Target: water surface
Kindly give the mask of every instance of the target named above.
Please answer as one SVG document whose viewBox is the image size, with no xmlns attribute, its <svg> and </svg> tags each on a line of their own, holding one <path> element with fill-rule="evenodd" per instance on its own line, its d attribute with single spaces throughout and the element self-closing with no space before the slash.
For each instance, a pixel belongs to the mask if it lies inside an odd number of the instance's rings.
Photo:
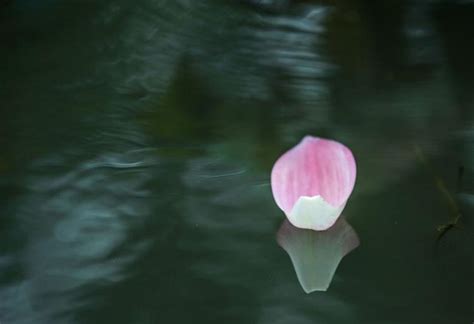
<svg viewBox="0 0 474 324">
<path fill-rule="evenodd" d="M 114 1 L 0 0 L 0 272 L 0 323 L 391 323 L 470 323 L 472 319 L 472 215 L 474 203 L 473 44 L 473 3 L 468 1 L 389 1 L 382 4 L 346 1 L 172 1 L 160 0 Z M 352 149 L 359 165 L 356 187 L 343 214 L 360 237 L 361 245 L 343 259 L 327 292 L 304 293 L 289 258 L 275 240 L 284 216 L 271 197 L 269 177 L 273 161 L 307 134 L 337 139 Z M 453 222 L 456 207 L 463 214 L 457 224 L 440 238 L 436 227 Z"/>
</svg>

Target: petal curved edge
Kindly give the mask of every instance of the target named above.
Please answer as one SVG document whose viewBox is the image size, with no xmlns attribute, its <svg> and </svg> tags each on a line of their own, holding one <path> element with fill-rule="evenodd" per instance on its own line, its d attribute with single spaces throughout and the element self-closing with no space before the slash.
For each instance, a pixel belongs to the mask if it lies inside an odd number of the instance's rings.
<svg viewBox="0 0 474 324">
<path fill-rule="evenodd" d="M 310 136 L 306 136 L 294 147 L 285 153 L 275 162 L 271 174 L 271 183 L 273 196 L 279 208 L 283 210 L 287 216 L 291 215 L 300 198 L 304 197 L 311 198 L 320 196 L 325 203 L 342 211 L 355 185 L 356 173 L 356 164 L 352 152 L 344 145 L 336 141 Z M 304 220 L 299 222 L 292 218 L 292 224 L 303 224 Z"/>
<path fill-rule="evenodd" d="M 296 227 L 304 229 L 312 229 L 318 231 L 326 230 L 334 224 L 342 212 L 345 206 L 345 203 L 339 207 L 335 207 L 329 204 L 320 196 L 316 196 L 314 197 L 300 197 L 294 206 L 292 210 L 287 216 L 288 220 Z"/>
</svg>

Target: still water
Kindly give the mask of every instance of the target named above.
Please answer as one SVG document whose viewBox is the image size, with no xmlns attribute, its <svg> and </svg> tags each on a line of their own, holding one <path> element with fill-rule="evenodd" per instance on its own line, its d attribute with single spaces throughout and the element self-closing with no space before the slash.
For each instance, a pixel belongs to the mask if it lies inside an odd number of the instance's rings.
<svg viewBox="0 0 474 324">
<path fill-rule="evenodd" d="M 130 1 L 2 0 L 0 10 L 0 323 L 283 323 L 299 324 L 308 323 L 469 323 L 473 322 L 472 217 L 474 208 L 473 39 L 473 1 L 294 1 L 142 0 Z M 357 234 L 361 244 L 342 260 L 327 291 L 306 294 L 299 283 L 291 260 L 276 238 L 285 218 L 271 196 L 270 171 L 274 161 L 307 134 L 335 139 L 351 148 L 359 165 L 356 186 L 343 214 Z M 441 225 L 449 225 L 446 232 L 436 231 Z"/>
</svg>

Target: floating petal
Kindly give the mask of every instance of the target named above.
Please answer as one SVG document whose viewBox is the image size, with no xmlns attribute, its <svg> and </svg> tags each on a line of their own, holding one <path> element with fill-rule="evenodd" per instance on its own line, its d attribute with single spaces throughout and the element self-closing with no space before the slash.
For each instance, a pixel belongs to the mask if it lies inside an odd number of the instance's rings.
<svg viewBox="0 0 474 324">
<path fill-rule="evenodd" d="M 310 136 L 306 136 L 299 144 L 281 156 L 274 165 L 271 176 L 272 192 L 277 205 L 283 210 L 292 224 L 297 227 L 318 230 L 324 230 L 332 226 L 341 213 L 354 187 L 356 176 L 356 164 L 351 151 L 344 145 L 335 141 Z"/>
</svg>

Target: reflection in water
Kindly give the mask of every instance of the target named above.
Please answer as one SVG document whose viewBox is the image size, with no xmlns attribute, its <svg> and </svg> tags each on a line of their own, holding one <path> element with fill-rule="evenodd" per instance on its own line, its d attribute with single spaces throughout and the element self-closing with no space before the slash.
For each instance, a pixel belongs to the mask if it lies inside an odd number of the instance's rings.
<svg viewBox="0 0 474 324">
<path fill-rule="evenodd" d="M 306 293 L 317 291 L 326 291 L 331 282 L 338 265 L 343 257 L 359 245 L 359 239 L 353 228 L 341 217 L 335 225 L 325 231 L 316 231 L 296 228 L 287 220 L 284 221 L 277 234 L 277 240 L 280 246 L 289 254 L 295 269 L 299 282 Z"/>
<path fill-rule="evenodd" d="M 90 160 L 82 161 L 76 166 L 65 158 L 50 157 L 31 162 L 35 169 L 25 181 L 25 185 L 28 189 L 19 200 L 19 206 L 16 213 L 16 219 L 21 225 L 19 240 L 24 240 L 22 252 L 17 254 L 11 252 L 10 259 L 2 264 L 0 257 L 0 273 L 17 272 L 16 280 L 11 280 L 11 285 L 0 290 L 0 324 L 4 318 L 6 323 L 53 323 L 55 318 L 63 323 L 72 321 L 72 311 L 89 304 L 93 299 L 78 298 L 79 291 L 85 292 L 87 286 L 117 283 L 125 277 L 124 268 L 138 257 L 148 243 L 143 239 L 128 243 L 125 249 L 124 244 L 131 228 L 142 221 L 148 210 L 145 203 L 149 195 L 145 188 L 149 178 L 144 170 L 155 163 L 147 151 L 135 150 L 119 154 L 107 153 Z M 60 170 L 67 165 L 69 170 Z M 22 270 L 13 272 L 15 267 Z"/>
</svg>

